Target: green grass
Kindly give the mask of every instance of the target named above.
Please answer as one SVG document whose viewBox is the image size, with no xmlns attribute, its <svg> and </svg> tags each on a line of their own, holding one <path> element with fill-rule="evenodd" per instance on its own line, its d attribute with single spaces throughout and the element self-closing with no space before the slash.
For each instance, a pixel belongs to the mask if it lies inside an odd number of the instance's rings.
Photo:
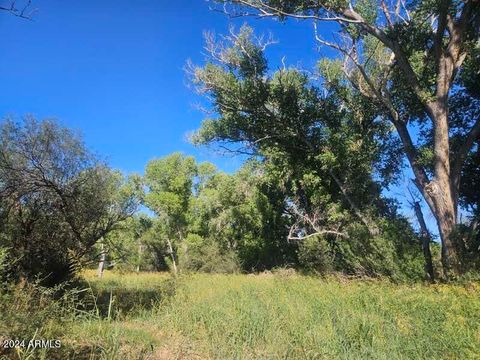
<svg viewBox="0 0 480 360">
<path fill-rule="evenodd" d="M 173 300 L 158 310 L 156 317 L 163 328 L 177 332 L 191 340 L 200 355 L 220 359 L 231 358 L 334 359 L 421 359 L 480 358 L 480 302 L 478 288 L 467 290 L 461 287 L 449 286 L 400 286 L 382 282 L 374 282 L 326 280 L 304 277 L 196 275 L 183 280 Z"/>
<path fill-rule="evenodd" d="M 84 275 L 99 298 L 107 292 L 112 300 L 97 306 L 112 308 L 108 317 L 103 309 L 98 312 L 99 316 L 80 318 L 64 326 L 64 358 L 139 359 L 420 359 L 480 359 L 480 286 L 477 282 L 466 285 L 401 285 L 380 281 L 333 278 L 322 279 L 296 275 L 269 274 L 259 275 L 198 275 L 181 276 L 173 283 L 167 274 L 127 274 L 107 273 L 103 279 L 95 278 L 91 271 Z"/>
</svg>

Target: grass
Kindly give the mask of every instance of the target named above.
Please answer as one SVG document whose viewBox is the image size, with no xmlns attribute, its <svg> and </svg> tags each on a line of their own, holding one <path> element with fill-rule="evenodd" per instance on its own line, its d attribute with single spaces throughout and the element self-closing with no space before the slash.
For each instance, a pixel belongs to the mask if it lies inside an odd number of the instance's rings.
<svg viewBox="0 0 480 360">
<path fill-rule="evenodd" d="M 63 358 L 138 359 L 480 359 L 480 284 L 472 283 L 465 285 L 398 285 L 386 281 L 348 280 L 337 278 L 322 279 L 291 274 L 231 275 L 214 275 L 198 274 L 179 277 L 174 283 L 167 274 L 122 274 L 107 272 L 102 279 L 95 278 L 94 272 L 86 272 L 84 276 L 99 299 L 108 293 L 108 302 L 98 301 L 98 316 L 79 318 L 65 326 L 62 339 L 64 346 Z"/>
<path fill-rule="evenodd" d="M 183 280 L 173 300 L 158 310 L 157 320 L 163 328 L 169 329 L 189 338 L 200 356 L 223 359 L 238 358 L 257 359 L 261 358 L 298 359 L 469 359 L 480 358 L 480 308 L 479 289 L 450 286 L 400 286 L 382 282 L 323 280 L 305 277 L 197 275 Z"/>
</svg>

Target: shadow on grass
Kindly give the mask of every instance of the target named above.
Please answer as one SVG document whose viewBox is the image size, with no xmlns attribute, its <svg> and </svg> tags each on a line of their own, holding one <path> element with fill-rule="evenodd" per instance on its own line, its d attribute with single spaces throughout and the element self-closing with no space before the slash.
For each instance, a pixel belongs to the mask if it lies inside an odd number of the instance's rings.
<svg viewBox="0 0 480 360">
<path fill-rule="evenodd" d="M 167 298 L 172 296 L 175 291 L 175 280 L 165 280 L 162 284 L 158 284 L 148 287 L 141 287 L 135 288 L 122 286 L 122 284 L 113 282 L 99 286 L 98 284 L 90 284 L 85 283 L 83 287 L 91 289 L 91 291 L 86 292 L 83 304 L 83 309 L 87 311 L 93 311 L 101 318 L 119 319 L 150 310 Z"/>
<path fill-rule="evenodd" d="M 116 288 L 108 290 L 103 289 L 99 290 L 92 289 L 96 298 L 96 306 L 101 317 L 116 317 L 133 313 L 141 310 L 146 311 L 150 310 L 164 298 L 164 295 L 161 289 L 129 289 Z"/>
</svg>

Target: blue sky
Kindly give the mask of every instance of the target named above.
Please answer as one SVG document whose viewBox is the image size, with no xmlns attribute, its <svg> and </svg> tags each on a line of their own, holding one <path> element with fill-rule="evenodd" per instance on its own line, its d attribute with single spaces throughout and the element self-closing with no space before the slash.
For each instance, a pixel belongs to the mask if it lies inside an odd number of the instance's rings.
<svg viewBox="0 0 480 360">
<path fill-rule="evenodd" d="M 63 124 L 81 131 L 88 146 L 107 158 L 111 165 L 126 172 L 142 172 L 147 161 L 178 150 L 195 156 L 200 160 L 210 160 L 226 171 L 232 171 L 241 164 L 241 158 L 225 158 L 207 149 L 197 149 L 186 142 L 186 134 L 199 127 L 204 115 L 194 106 L 202 99 L 188 87 L 188 79 L 183 69 L 189 58 L 195 63 L 203 63 L 203 31 L 212 30 L 219 34 L 226 33 L 231 24 L 239 27 L 246 19 L 230 19 L 223 14 L 210 10 L 211 3 L 201 0 L 176 0 L 96 1 L 90 0 L 74 1 L 33 0 L 34 6 L 40 9 L 31 22 L 0 12 L 0 31 L 3 35 L 0 51 L 0 116 L 32 114 L 39 118 L 56 117 Z M 279 65 L 281 57 L 285 54 L 287 63 L 313 68 L 318 55 L 312 35 L 311 24 L 291 22 L 286 26 L 277 22 L 250 19 L 259 33 L 272 32 L 279 43 L 269 49 L 268 54 L 274 67 Z"/>
</svg>

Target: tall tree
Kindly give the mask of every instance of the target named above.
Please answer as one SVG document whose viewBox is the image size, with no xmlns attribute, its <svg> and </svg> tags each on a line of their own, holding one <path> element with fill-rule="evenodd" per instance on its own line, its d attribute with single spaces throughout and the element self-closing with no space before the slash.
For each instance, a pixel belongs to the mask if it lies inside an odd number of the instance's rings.
<svg viewBox="0 0 480 360">
<path fill-rule="evenodd" d="M 191 203 L 189 218 L 189 231 L 200 236 L 208 242 L 214 242 L 219 248 L 220 255 L 232 252 L 237 255 L 242 268 L 247 271 L 256 271 L 295 263 L 295 244 L 287 242 L 288 226 L 291 222 L 284 214 L 285 197 L 282 191 L 277 187 L 270 184 L 262 164 L 254 161 L 249 161 L 234 174 L 228 174 L 218 171 L 212 172 L 211 164 L 205 163 L 199 165 L 199 178 L 198 189 Z M 210 177 L 201 176 L 207 164 L 209 169 Z"/>
<path fill-rule="evenodd" d="M 478 92 L 473 91 L 478 87 L 480 46 L 479 38 L 480 13 L 478 0 L 454 1 L 449 0 L 429 1 L 381 1 L 359 0 L 355 1 L 337 0 L 294 0 L 290 1 L 268 0 L 223 0 L 225 11 L 240 15 L 254 15 L 264 18 L 276 18 L 282 20 L 289 18 L 312 21 L 317 29 L 317 23 L 336 22 L 339 26 L 339 41 L 325 40 L 316 32 L 317 41 L 336 50 L 343 59 L 344 78 L 349 81 L 351 86 L 377 106 L 377 116 L 393 124 L 403 144 L 402 149 L 415 175 L 415 183 L 435 217 L 442 240 L 442 259 L 445 272 L 459 273 L 462 267 L 460 256 L 462 245 L 454 235 L 458 217 L 458 204 L 462 170 L 470 152 L 476 148 L 480 132 L 480 118 L 478 114 Z M 416 122 L 426 128 L 428 149 L 431 154 L 428 165 L 422 161 L 421 140 L 413 137 L 410 124 Z M 453 103 L 460 97 L 467 98 L 463 111 L 468 110 L 475 115 L 470 118 L 456 116 L 452 110 Z"/>
<path fill-rule="evenodd" d="M 274 72 L 269 71 L 264 53 L 265 43 L 258 42 L 250 27 L 242 27 L 238 33 L 232 31 L 225 41 L 219 41 L 207 36 L 207 46 L 212 56 L 205 66 L 192 68 L 193 79 L 200 91 L 209 94 L 216 117 L 206 119 L 192 138 L 196 144 L 214 143 L 231 151 L 260 157 L 266 165 L 264 169 L 273 187 L 283 191 L 285 216 L 290 219 L 289 241 L 302 241 L 314 237 L 326 237 L 333 248 L 350 243 L 340 251 L 331 250 L 340 256 L 353 254 L 349 266 L 338 265 L 338 269 L 375 274 L 385 271 L 366 259 L 389 254 L 396 248 L 388 237 L 385 223 L 393 223 L 397 217 L 393 206 L 382 198 L 380 182 L 374 178 L 374 173 L 387 182 L 393 169 L 398 166 L 397 143 L 384 123 L 375 120 L 376 115 L 369 102 L 348 89 L 340 87 L 324 94 L 306 74 L 294 68 L 284 68 Z M 355 108 L 347 108 L 349 104 L 355 104 Z M 347 104 L 343 97 L 351 99 Z M 387 156 L 389 151 L 395 156 Z"/>
<path fill-rule="evenodd" d="M 256 44 L 252 29 L 244 26 L 238 34 L 232 33 L 227 44 L 219 44 L 208 38 L 211 60 L 206 66 L 193 68 L 194 80 L 201 91 L 210 94 L 214 108 L 220 117 L 213 119 L 206 119 L 199 130 L 192 138 L 195 143 L 202 144 L 217 142 L 221 147 L 237 144 L 233 151 L 245 154 L 258 155 L 269 159 L 270 164 L 278 164 L 277 168 L 284 171 L 277 176 L 291 182 L 288 186 L 295 192 L 296 201 L 309 213 L 312 208 L 303 183 L 299 180 L 304 174 L 319 177 L 316 187 L 335 200 L 339 200 L 357 216 L 373 235 L 378 234 L 378 227 L 370 218 L 368 206 L 379 199 L 379 186 L 371 179 L 374 167 L 388 176 L 389 171 L 379 156 L 380 147 L 385 144 L 391 144 L 390 148 L 395 149 L 395 143 L 391 141 L 388 130 L 383 124 L 373 121 L 373 116 L 368 103 L 357 97 L 356 118 L 352 112 L 337 110 L 343 107 L 342 99 L 335 94 L 325 97 L 306 75 L 294 68 L 284 68 L 272 74 L 268 73 L 266 60 L 263 52 L 264 44 Z M 396 167 L 390 160 L 388 167 Z"/>
<path fill-rule="evenodd" d="M 194 177 L 197 172 L 197 167 L 193 157 L 187 157 L 179 153 L 174 153 L 164 158 L 150 161 L 147 165 L 145 173 L 145 183 L 148 189 L 145 198 L 145 203 L 160 219 L 163 231 L 163 235 L 166 242 L 174 273 L 177 273 L 176 246 L 184 239 L 187 234 L 187 214 L 192 194 Z"/>
</svg>

